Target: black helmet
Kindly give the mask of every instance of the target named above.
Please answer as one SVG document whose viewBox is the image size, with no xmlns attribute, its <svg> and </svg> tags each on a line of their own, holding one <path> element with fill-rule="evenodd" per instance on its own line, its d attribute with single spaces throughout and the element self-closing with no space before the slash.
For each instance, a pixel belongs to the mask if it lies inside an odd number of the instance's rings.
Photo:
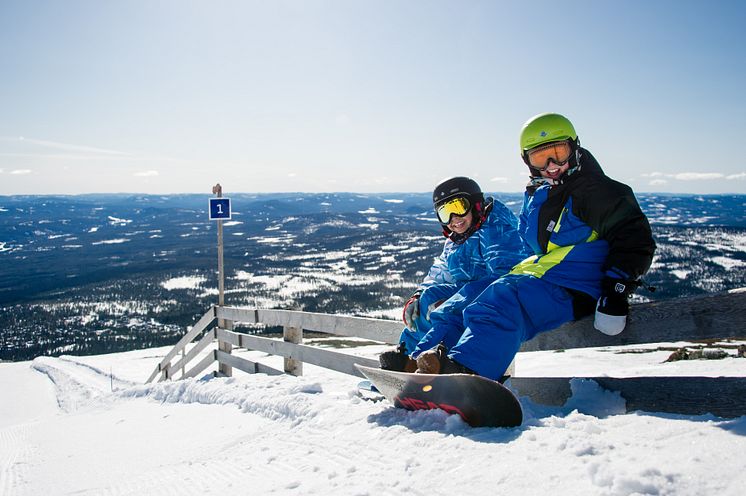
<svg viewBox="0 0 746 496">
<path fill-rule="evenodd" d="M 461 176 L 457 176 L 444 180 L 436 186 L 433 192 L 433 205 L 435 209 L 444 202 L 450 199 L 458 197 L 467 197 L 473 206 L 484 201 L 484 197 L 480 187 L 473 179 Z"/>
</svg>

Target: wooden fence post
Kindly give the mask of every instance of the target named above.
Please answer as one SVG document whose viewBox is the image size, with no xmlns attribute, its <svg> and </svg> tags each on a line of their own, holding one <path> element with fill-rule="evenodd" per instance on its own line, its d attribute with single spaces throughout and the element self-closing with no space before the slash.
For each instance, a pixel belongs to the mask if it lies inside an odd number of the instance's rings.
<svg viewBox="0 0 746 496">
<path fill-rule="evenodd" d="M 224 261 L 223 250 L 224 246 L 223 235 L 223 218 L 217 220 L 218 252 L 218 306 L 224 307 Z M 232 377 L 232 367 L 222 362 L 218 364 L 218 372 L 223 375 L 228 377 Z M 232 353 L 232 344 L 218 340 L 218 349 L 228 354 Z M 233 330 L 233 322 L 229 320 L 218 319 L 218 327 L 228 330 Z M 213 194 L 218 198 L 222 198 L 222 186 L 218 183 L 212 189 Z"/>
<path fill-rule="evenodd" d="M 228 377 L 232 377 L 232 367 L 224 363 L 220 362 L 218 368 L 218 372 L 222 375 Z M 218 339 L 218 349 L 228 354 L 232 354 L 232 349 L 233 347 L 231 343 Z M 219 319 L 219 327 L 226 330 L 233 330 L 233 321 L 229 320 Z"/>
<path fill-rule="evenodd" d="M 299 327 L 291 327 L 285 326 L 283 329 L 283 340 L 290 343 L 301 344 L 303 339 L 303 330 Z M 291 358 L 284 358 L 284 371 L 289 374 L 296 376 L 302 376 L 302 362 L 299 360 Z"/>
</svg>

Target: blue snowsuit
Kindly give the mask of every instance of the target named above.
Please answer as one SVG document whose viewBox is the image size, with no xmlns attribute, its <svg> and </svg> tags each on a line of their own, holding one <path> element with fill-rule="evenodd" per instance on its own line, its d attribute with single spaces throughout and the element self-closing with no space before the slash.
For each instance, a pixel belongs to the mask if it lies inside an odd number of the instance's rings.
<svg viewBox="0 0 746 496">
<path fill-rule="evenodd" d="M 420 343 L 413 357 L 443 341 L 449 350 L 448 357 L 487 378 L 499 379 L 511 363 L 521 344 L 540 333 L 554 329 L 567 322 L 592 313 L 600 293 L 601 278 L 605 275 L 635 280 L 645 273 L 651 264 L 655 246 L 650 227 L 630 188 L 605 176 L 589 151 L 580 148 L 580 167 L 563 178 L 560 184 L 527 187 L 519 222 L 520 235 L 534 254 L 518 264 L 507 274 L 494 280 L 464 308 L 462 316 L 436 311 L 431 314 L 433 328 Z"/>
<path fill-rule="evenodd" d="M 431 317 L 434 312 L 448 312 L 460 316 L 465 306 L 488 285 L 482 281 L 491 281 L 509 271 L 515 264 L 526 256 L 526 251 L 518 234 L 516 216 L 501 202 L 488 197 L 485 202 L 488 214 L 482 225 L 461 244 L 457 244 L 449 239 L 445 243 L 442 253 L 432 266 L 419 288 L 422 292 L 418 301 L 420 314 L 416 321 L 416 331 L 405 327 L 400 338 L 408 354 L 412 353 L 419 342 L 431 328 Z"/>
</svg>

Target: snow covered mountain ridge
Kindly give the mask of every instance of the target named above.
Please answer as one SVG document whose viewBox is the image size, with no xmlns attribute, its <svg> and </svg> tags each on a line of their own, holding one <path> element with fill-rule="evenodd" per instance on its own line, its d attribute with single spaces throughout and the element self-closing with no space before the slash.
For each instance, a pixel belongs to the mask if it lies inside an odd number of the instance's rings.
<svg viewBox="0 0 746 496">
<path fill-rule="evenodd" d="M 27 360 L 40 355 L 89 354 L 160 346 L 172 343 L 216 300 L 216 226 L 207 219 L 207 195 L 84 195 L 80 196 L 0 196 L 0 316 L 0 360 Z M 226 304 L 290 309 L 398 319 L 401 307 L 443 245 L 431 210 L 429 193 L 373 195 L 296 193 L 268 195 L 232 194 L 234 217 L 225 226 Z M 638 292 L 639 299 L 664 299 L 715 292 L 746 286 L 746 195 L 682 196 L 643 194 L 638 199 L 651 220 L 659 248 L 647 281 L 659 289 L 654 293 Z M 521 205 L 520 194 L 495 194 L 514 211 Z"/>
</svg>

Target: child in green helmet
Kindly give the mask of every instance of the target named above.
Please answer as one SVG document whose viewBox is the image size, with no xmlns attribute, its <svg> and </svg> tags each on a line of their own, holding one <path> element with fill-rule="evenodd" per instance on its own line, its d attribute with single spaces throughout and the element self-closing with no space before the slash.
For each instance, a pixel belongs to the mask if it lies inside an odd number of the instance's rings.
<svg viewBox="0 0 746 496">
<path fill-rule="evenodd" d="M 592 154 L 581 146 L 573 125 L 565 116 L 550 113 L 534 116 L 524 125 L 520 136 L 521 156 L 531 173 L 519 220 L 519 233 L 533 255 L 516 265 L 509 273 L 493 282 L 463 311 L 464 330 L 458 341 L 444 353 L 433 350 L 415 353 L 419 365 L 429 363 L 428 373 L 451 368 L 456 363 L 486 377 L 497 379 L 502 376 L 523 342 L 572 320 L 595 313 L 595 325 L 598 330 L 609 335 L 617 334 L 624 329 L 629 308 L 628 298 L 640 283 L 640 279 L 650 267 L 656 247 L 649 224 L 629 187 L 606 176 Z"/>
</svg>

